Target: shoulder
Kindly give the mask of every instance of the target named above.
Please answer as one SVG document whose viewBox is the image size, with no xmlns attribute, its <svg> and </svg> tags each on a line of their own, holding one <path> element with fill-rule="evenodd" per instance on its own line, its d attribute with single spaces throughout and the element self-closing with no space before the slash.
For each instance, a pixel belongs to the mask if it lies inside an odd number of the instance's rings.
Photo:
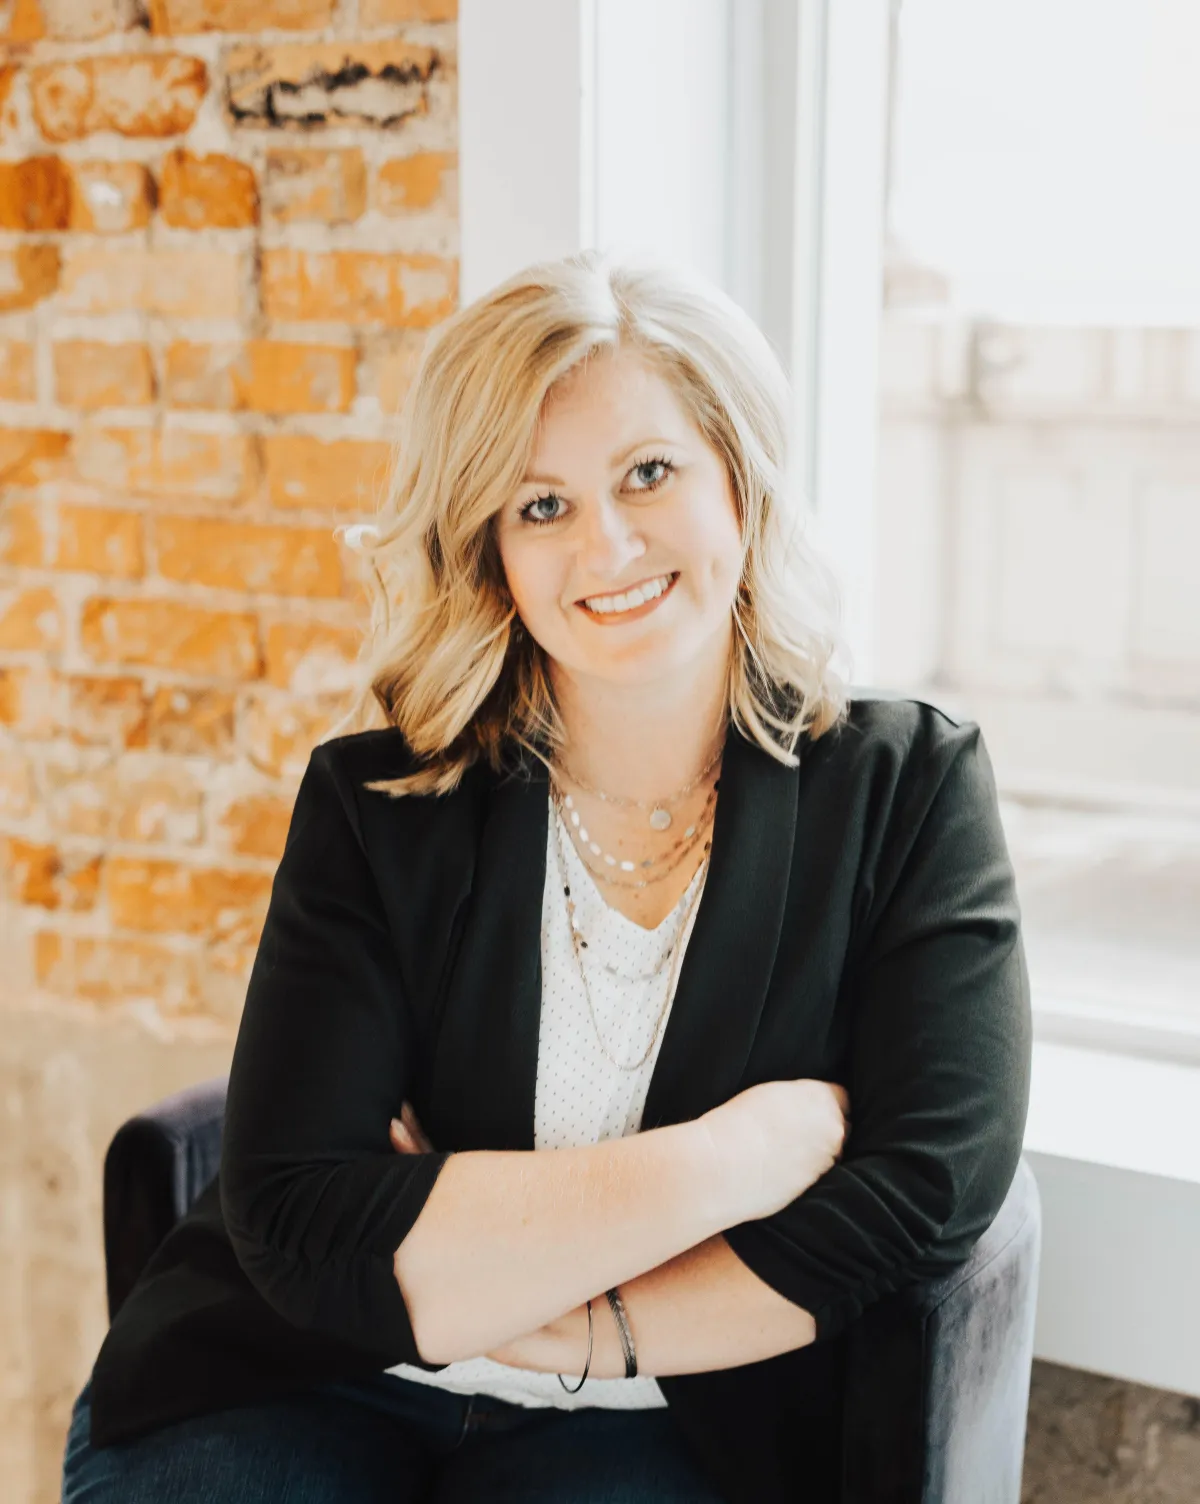
<svg viewBox="0 0 1200 1504">
<path fill-rule="evenodd" d="M 986 765 L 985 782 L 991 777 L 978 723 L 961 712 L 949 696 L 944 700 L 873 687 L 855 686 L 849 690 L 847 713 L 840 723 L 814 743 L 810 754 L 848 795 L 852 788 L 874 813 L 905 811 L 917 818 L 956 769 Z"/>
<path fill-rule="evenodd" d="M 349 734 L 323 741 L 312 751 L 312 762 L 338 779 L 354 783 L 402 777 L 415 770 L 418 760 L 400 729 L 388 727 Z"/>
<path fill-rule="evenodd" d="M 416 759 L 403 734 L 392 727 L 335 737 L 317 744 L 310 752 L 309 760 L 296 794 L 289 839 L 307 833 L 310 841 L 322 833 L 332 840 L 336 831 L 349 835 L 364 848 L 364 801 L 373 797 L 365 785 L 375 781 L 401 777 L 416 767 Z M 379 801 L 392 806 L 422 804 L 427 801 L 386 799 L 382 794 Z"/>
<path fill-rule="evenodd" d="M 843 720 L 816 745 L 830 739 L 830 749 L 836 748 L 841 754 L 909 760 L 951 754 L 979 738 L 979 725 L 960 711 L 950 698 L 930 698 L 882 688 L 854 686 L 849 690 L 847 711 Z"/>
<path fill-rule="evenodd" d="M 395 794 L 382 785 L 418 772 L 423 763 L 399 728 L 381 728 L 328 739 L 313 749 L 297 803 L 319 812 L 319 817 L 347 828 L 372 864 L 387 865 L 394 853 L 403 850 L 411 863 L 417 852 L 443 847 L 446 852 L 471 849 L 488 784 L 482 763 L 469 767 L 455 790 L 447 795 Z"/>
</svg>

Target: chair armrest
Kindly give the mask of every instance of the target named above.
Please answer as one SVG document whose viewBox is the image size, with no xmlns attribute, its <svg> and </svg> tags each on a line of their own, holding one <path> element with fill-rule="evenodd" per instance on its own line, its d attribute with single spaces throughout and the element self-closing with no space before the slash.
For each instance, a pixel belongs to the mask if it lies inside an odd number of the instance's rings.
<svg viewBox="0 0 1200 1504">
<path fill-rule="evenodd" d="M 162 1239 L 215 1177 L 219 1166 L 228 1076 L 221 1076 L 180 1091 L 126 1121 L 112 1139 L 105 1157 L 103 1179 L 103 1218 L 109 1319 L 113 1318 Z"/>
<path fill-rule="evenodd" d="M 842 1504 L 953 1504 L 969 1497 L 973 1504 L 1018 1504 L 1032 1360 L 1041 1217 L 1037 1185 L 1028 1162 L 1022 1159 L 1002 1208 L 965 1261 L 940 1277 L 904 1289 L 868 1308 L 848 1333 L 844 1415 L 844 1470 Z"/>
</svg>

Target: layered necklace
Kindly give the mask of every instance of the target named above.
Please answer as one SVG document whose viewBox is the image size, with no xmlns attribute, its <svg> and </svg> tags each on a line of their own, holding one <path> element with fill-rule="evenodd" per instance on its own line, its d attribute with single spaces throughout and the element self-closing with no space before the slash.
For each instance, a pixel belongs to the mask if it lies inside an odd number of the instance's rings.
<svg viewBox="0 0 1200 1504">
<path fill-rule="evenodd" d="M 551 792 L 557 817 L 554 823 L 558 863 L 566 906 L 571 943 L 597 1042 L 605 1058 L 622 1072 L 633 1073 L 644 1065 L 656 1046 L 673 993 L 685 934 L 706 882 L 711 839 L 705 837 L 713 824 L 715 799 L 721 780 L 717 777 L 701 813 L 665 852 L 637 863 L 609 854 L 589 835 L 571 796 L 560 788 L 556 779 L 551 779 Z M 649 982 L 660 976 L 670 960 L 670 971 L 649 1044 L 636 1061 L 621 1060 L 608 1048 L 599 1025 L 581 953 L 589 947 L 579 928 L 562 839 L 563 830 L 574 831 L 583 847 L 601 859 L 601 868 L 593 868 L 576 845 L 580 861 L 589 875 L 613 886 L 644 889 L 667 878 L 704 839 L 703 858 L 691 882 L 704 873 L 687 903 L 675 938 L 653 971 L 638 977 L 621 977 L 624 981 Z M 668 798 L 647 803 L 605 794 L 572 777 L 577 787 L 611 804 L 649 810 L 649 823 L 654 830 L 667 830 L 673 821 L 669 806 L 676 804 L 701 784 L 722 756 L 719 749 L 702 773 Z M 646 875 L 635 880 L 615 875 L 641 870 Z M 602 961 L 603 968 L 616 976 L 622 975 Z"/>
</svg>

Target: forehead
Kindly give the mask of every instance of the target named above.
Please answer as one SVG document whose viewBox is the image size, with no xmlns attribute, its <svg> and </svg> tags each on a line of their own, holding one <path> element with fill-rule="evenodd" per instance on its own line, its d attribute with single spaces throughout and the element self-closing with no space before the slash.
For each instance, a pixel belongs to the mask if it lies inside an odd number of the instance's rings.
<svg viewBox="0 0 1200 1504">
<path fill-rule="evenodd" d="M 639 431 L 659 433 L 678 430 L 681 438 L 691 425 L 687 414 L 672 385 L 652 362 L 633 350 L 602 351 L 563 377 L 545 398 L 536 431 L 535 450 L 545 454 L 558 442 L 576 444 L 592 433 L 605 442 L 627 436 L 636 441 Z"/>
</svg>

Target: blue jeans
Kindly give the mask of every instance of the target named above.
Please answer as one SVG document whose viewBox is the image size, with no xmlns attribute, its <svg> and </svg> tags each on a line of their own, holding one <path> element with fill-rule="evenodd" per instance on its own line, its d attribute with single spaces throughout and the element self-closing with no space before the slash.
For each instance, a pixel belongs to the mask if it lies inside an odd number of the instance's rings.
<svg viewBox="0 0 1200 1504">
<path fill-rule="evenodd" d="M 684 1504 L 724 1504 L 724 1497 L 703 1474 L 667 1409 L 532 1409 L 480 1395 L 465 1396 L 384 1373 L 365 1381 L 329 1384 L 278 1400 L 185 1419 L 121 1445 L 94 1450 L 88 1440 L 90 1379 L 75 1403 L 65 1449 L 62 1504 L 390 1504 Z"/>
</svg>

